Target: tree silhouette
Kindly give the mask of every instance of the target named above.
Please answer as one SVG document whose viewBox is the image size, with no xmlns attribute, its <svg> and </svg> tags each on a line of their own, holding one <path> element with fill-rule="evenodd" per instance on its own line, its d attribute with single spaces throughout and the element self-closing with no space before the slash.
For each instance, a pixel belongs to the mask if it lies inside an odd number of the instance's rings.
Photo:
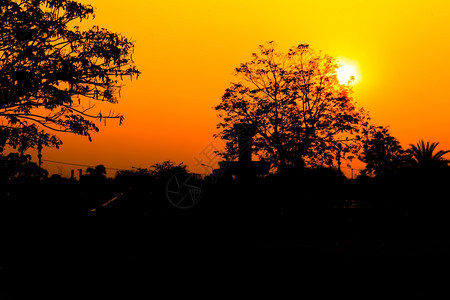
<svg viewBox="0 0 450 300">
<path fill-rule="evenodd" d="M 124 189 L 128 189 L 132 187 L 146 188 L 146 189 L 150 187 L 153 180 L 153 176 L 149 170 L 145 168 L 136 168 L 132 170 L 119 170 L 116 174 L 114 178 L 115 182 L 119 185 Z"/>
<path fill-rule="evenodd" d="M 425 143 L 424 140 L 420 140 L 416 145 L 410 144 L 410 148 L 409 150 L 417 166 L 426 168 L 435 167 L 440 167 L 447 166 L 449 161 L 443 158 L 444 154 L 450 153 L 450 150 L 441 150 L 435 153 L 434 152 L 439 143 L 433 142 L 432 143 L 428 142 Z"/>
<path fill-rule="evenodd" d="M 366 136 L 367 138 L 363 140 L 363 150 L 359 158 L 362 162 L 367 163 L 364 172 L 369 175 L 381 175 L 394 172 L 400 168 L 409 165 L 411 158 L 406 150 L 404 150 L 397 139 L 390 134 L 388 128 L 381 126 L 376 127 L 372 126 L 368 131 Z"/>
<path fill-rule="evenodd" d="M 43 146 L 59 146 L 62 141 L 53 132 L 67 132 L 86 136 L 91 139 L 90 132 L 98 130 L 95 120 L 105 121 L 110 118 L 118 119 L 121 124 L 123 116 L 112 113 L 106 114 L 92 112 L 95 103 L 101 102 L 118 103 L 117 96 L 120 92 L 119 78 L 126 76 L 134 77 L 140 75 L 132 60 L 133 43 L 123 36 L 95 26 L 83 31 L 77 26 L 70 26 L 71 22 L 77 20 L 81 21 L 93 17 L 94 11 L 92 6 L 68 0 L 0 0 L 0 18 L 1 22 L 0 33 L 0 147 L 7 145 L 14 147 L 36 147 L 39 143 Z"/>
<path fill-rule="evenodd" d="M 219 105 L 215 107 L 221 120 L 217 126 L 221 131 L 216 135 L 227 141 L 225 152 L 220 154 L 227 159 L 237 158 L 237 138 L 233 128 L 234 124 L 249 123 L 257 129 L 254 139 L 254 146 L 257 156 L 270 162 L 275 167 L 280 170 L 289 166 L 302 167 L 306 165 L 333 165 L 334 161 L 351 157 L 360 146 L 359 134 L 364 126 L 368 126 L 368 116 L 365 111 L 356 109 L 354 102 L 350 96 L 351 86 L 339 84 L 335 71 L 339 66 L 332 57 L 316 53 L 307 44 L 291 48 L 287 53 L 276 52 L 273 41 L 259 47 L 259 53 L 253 53 L 252 60 L 241 64 L 236 70 L 236 75 L 242 80 L 232 84 L 225 92 Z"/>
<path fill-rule="evenodd" d="M 165 180 L 178 173 L 182 172 L 187 173 L 187 166 L 182 163 L 177 164 L 169 160 L 168 161 L 164 161 L 160 163 L 157 163 L 151 166 L 151 170 L 150 171 L 152 175 L 156 178 L 161 180 Z"/>
<path fill-rule="evenodd" d="M 38 181 L 47 177 L 49 173 L 44 169 L 40 168 L 37 164 L 31 161 L 31 155 L 21 155 L 17 153 L 11 153 L 5 156 L 0 153 L 0 184 L 11 183 L 22 183 L 28 181 Z"/>
<path fill-rule="evenodd" d="M 86 169 L 86 173 L 90 176 L 94 178 L 102 179 L 106 178 L 106 169 L 104 165 L 98 165 L 94 168 L 89 167 Z"/>
</svg>

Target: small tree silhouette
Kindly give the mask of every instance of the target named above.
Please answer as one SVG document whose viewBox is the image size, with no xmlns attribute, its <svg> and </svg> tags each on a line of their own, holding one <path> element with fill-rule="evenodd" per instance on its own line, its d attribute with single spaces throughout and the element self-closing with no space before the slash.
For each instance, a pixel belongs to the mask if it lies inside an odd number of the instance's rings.
<svg viewBox="0 0 450 300">
<path fill-rule="evenodd" d="M 362 162 L 366 163 L 365 169 L 363 170 L 364 174 L 377 176 L 395 172 L 397 170 L 410 164 L 411 158 L 408 151 L 404 150 L 397 139 L 390 134 L 388 128 L 381 126 L 376 127 L 371 127 L 367 134 L 367 138 L 363 142 L 363 151 L 359 157 Z"/>
<path fill-rule="evenodd" d="M 9 183 L 21 183 L 29 181 L 38 181 L 43 179 L 47 177 L 48 173 L 45 169 L 41 168 L 35 163 L 31 161 L 31 155 L 22 155 L 18 153 L 11 153 L 5 156 L 0 153 L 0 184 Z"/>
<path fill-rule="evenodd" d="M 92 177 L 101 179 L 105 178 L 107 173 L 106 170 L 105 166 L 101 165 L 98 165 L 94 168 L 92 168 L 90 167 L 86 169 L 86 173 Z"/>
<path fill-rule="evenodd" d="M 424 140 L 420 140 L 416 145 L 410 144 L 410 147 L 409 151 L 414 159 L 415 165 L 421 167 L 426 168 L 443 167 L 448 165 L 449 161 L 443 157 L 445 154 L 450 153 L 450 150 L 442 150 L 435 152 L 436 147 L 440 144 L 437 142 L 424 142 Z"/>
<path fill-rule="evenodd" d="M 184 172 L 187 173 L 187 166 L 182 163 L 176 164 L 173 162 L 169 160 L 170 161 L 164 161 L 161 163 L 157 163 L 151 166 L 151 174 L 155 176 L 158 179 L 163 180 L 167 179 L 176 174 L 180 172 Z"/>
</svg>

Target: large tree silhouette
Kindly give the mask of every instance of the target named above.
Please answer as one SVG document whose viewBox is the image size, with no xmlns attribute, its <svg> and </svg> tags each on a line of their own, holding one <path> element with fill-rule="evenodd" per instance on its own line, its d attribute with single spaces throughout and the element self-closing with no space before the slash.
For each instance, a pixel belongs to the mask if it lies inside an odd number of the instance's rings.
<svg viewBox="0 0 450 300">
<path fill-rule="evenodd" d="M 0 0 L 0 150 L 5 144 L 21 148 L 36 147 L 39 143 L 43 146 L 59 146 L 61 142 L 54 132 L 67 132 L 90 137 L 91 131 L 99 131 L 95 121 L 114 118 L 122 122 L 123 116 L 112 113 L 104 114 L 92 111 L 96 103 L 101 102 L 117 103 L 117 97 L 121 87 L 118 80 L 125 76 L 135 77 L 139 74 L 132 60 L 133 43 L 121 35 L 96 26 L 86 30 L 70 25 L 75 21 L 93 18 L 93 7 L 68 0 Z"/>
<path fill-rule="evenodd" d="M 276 52 L 273 42 L 259 46 L 259 53 L 254 53 L 251 61 L 242 64 L 235 70 L 240 81 L 232 84 L 225 92 L 219 105 L 215 107 L 221 120 L 217 127 L 221 130 L 218 136 L 227 141 L 226 150 L 222 155 L 227 159 L 235 158 L 237 150 L 236 136 L 232 125 L 239 123 L 249 123 L 254 125 L 256 129 L 254 144 L 257 156 L 271 162 L 273 166 L 280 170 L 290 166 L 302 167 L 306 165 L 331 165 L 355 154 L 359 147 L 359 134 L 364 126 L 368 126 L 368 116 L 362 109 L 358 110 L 350 96 L 351 86 L 339 84 L 336 74 L 338 63 L 330 56 L 314 52 L 307 44 L 291 48 L 287 53 Z"/>
</svg>

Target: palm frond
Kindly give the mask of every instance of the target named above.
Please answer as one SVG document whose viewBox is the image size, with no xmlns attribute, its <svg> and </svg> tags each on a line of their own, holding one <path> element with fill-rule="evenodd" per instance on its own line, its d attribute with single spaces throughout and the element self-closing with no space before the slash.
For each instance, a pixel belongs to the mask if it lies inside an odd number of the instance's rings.
<svg viewBox="0 0 450 300">
<path fill-rule="evenodd" d="M 445 159 L 443 157 L 446 153 L 450 153 L 450 150 L 441 150 L 435 153 L 434 152 L 439 144 L 438 142 L 434 142 L 430 143 L 429 140 L 426 144 L 424 140 L 420 140 L 416 145 L 410 144 L 410 148 L 409 150 L 412 156 L 418 165 L 422 166 L 441 165 L 450 161 Z"/>
<path fill-rule="evenodd" d="M 441 160 L 442 160 L 444 155 L 448 153 L 450 153 L 450 150 L 441 150 L 437 152 L 434 156 L 435 157 Z"/>
</svg>

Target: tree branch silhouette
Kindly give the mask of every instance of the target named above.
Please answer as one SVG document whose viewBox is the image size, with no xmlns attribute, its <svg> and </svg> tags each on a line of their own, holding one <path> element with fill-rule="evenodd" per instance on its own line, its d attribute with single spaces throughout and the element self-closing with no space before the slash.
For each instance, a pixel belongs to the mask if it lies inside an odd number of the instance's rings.
<svg viewBox="0 0 450 300">
<path fill-rule="evenodd" d="M 86 136 L 91 140 L 90 132 L 99 130 L 94 122 L 109 119 L 118 119 L 120 125 L 123 120 L 123 115 L 111 113 L 103 114 L 99 112 L 95 114 L 87 112 L 96 105 L 84 105 L 87 101 L 117 103 L 122 86 L 118 82 L 123 80 L 123 76 L 138 77 L 140 73 L 137 69 L 132 58 L 134 47 L 133 43 L 121 35 L 96 26 L 83 31 L 77 26 L 68 26 L 73 22 L 94 18 L 94 10 L 91 6 L 68 0 L 0 0 L 0 18 L 2 25 L 0 29 L 0 121 L 3 127 L 0 133 L 3 135 L 1 147 L 5 145 L 17 146 L 12 137 L 5 134 L 29 132 L 26 127 L 38 129 L 36 134 L 48 139 L 47 145 L 60 146 L 61 140 L 55 136 L 47 134 L 45 130 L 60 132 L 67 132 Z M 11 127 L 12 131 L 5 127 Z"/>
<path fill-rule="evenodd" d="M 230 159 L 237 157 L 236 137 L 232 125 L 244 122 L 256 126 L 256 134 L 254 138 L 254 145 L 257 155 L 279 169 L 295 166 L 318 165 L 332 165 L 336 158 L 351 158 L 361 147 L 360 139 L 355 136 L 368 126 L 369 116 L 364 110 L 358 109 L 350 95 L 352 91 L 349 85 L 339 84 L 336 73 L 338 65 L 332 57 L 314 52 L 307 44 L 291 48 L 287 53 L 276 52 L 273 41 L 259 47 L 259 53 L 253 53 L 250 61 L 239 65 L 234 72 L 240 81 L 232 83 L 230 87 L 226 89 L 221 101 L 215 108 L 221 120 L 217 126 L 220 131 L 216 136 L 227 141 L 226 150 L 220 154 L 225 158 Z"/>
</svg>

